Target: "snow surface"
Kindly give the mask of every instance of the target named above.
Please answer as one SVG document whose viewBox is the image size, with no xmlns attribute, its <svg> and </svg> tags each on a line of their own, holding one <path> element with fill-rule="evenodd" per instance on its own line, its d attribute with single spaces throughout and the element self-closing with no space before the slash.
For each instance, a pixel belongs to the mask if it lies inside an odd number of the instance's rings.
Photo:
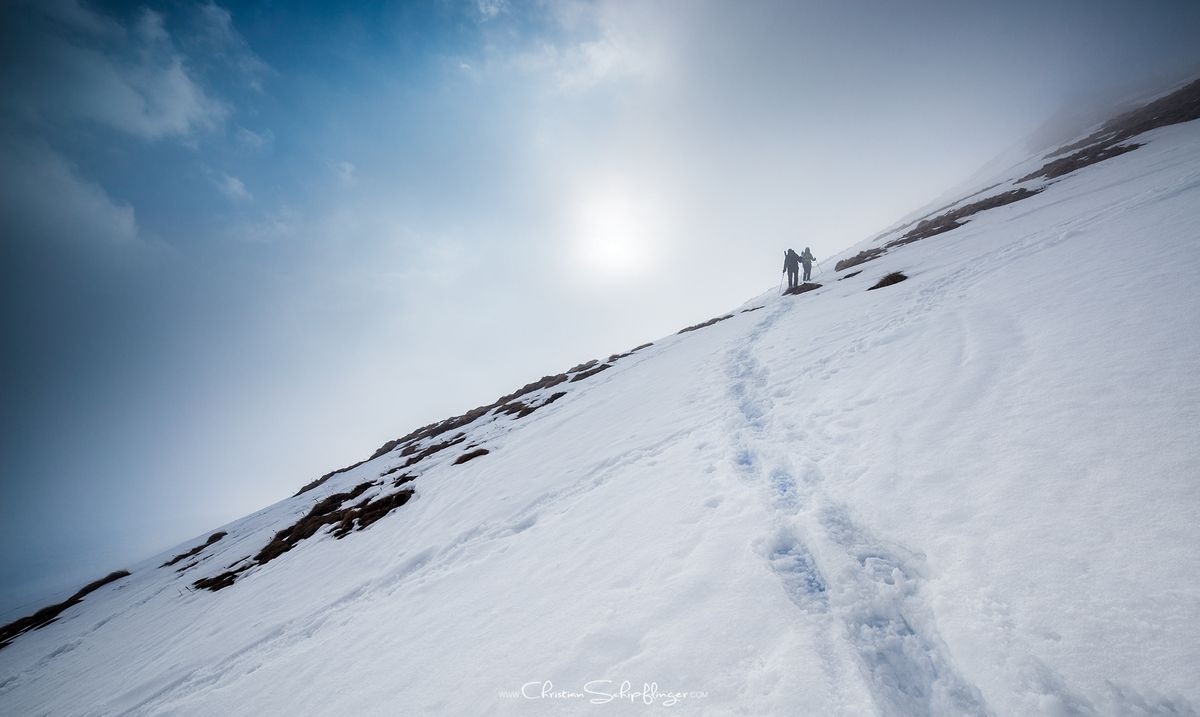
<svg viewBox="0 0 1200 717">
<path fill-rule="evenodd" d="M 454 715 L 691 714 L 800 715 L 1062 715 L 1193 714 L 1200 703 L 1200 291 L 1200 121 L 1148 132 L 1145 147 L 1065 176 L 1031 199 L 974 215 L 962 228 L 891 251 L 841 282 L 825 264 L 822 289 L 791 298 L 764 293 L 726 321 L 660 341 L 586 380 L 560 386 L 568 395 L 522 419 L 489 415 L 464 430 L 491 454 L 453 466 L 465 443 L 414 467 L 416 498 L 368 528 L 337 541 L 324 531 L 217 593 L 185 587 L 253 553 L 322 498 L 372 479 L 401 461 L 390 453 L 224 528 L 230 533 L 182 575 L 158 564 L 206 538 L 166 552 L 0 651 L 0 713 L 8 715 Z M 875 292 L 864 289 L 894 270 L 910 279 Z"/>
</svg>

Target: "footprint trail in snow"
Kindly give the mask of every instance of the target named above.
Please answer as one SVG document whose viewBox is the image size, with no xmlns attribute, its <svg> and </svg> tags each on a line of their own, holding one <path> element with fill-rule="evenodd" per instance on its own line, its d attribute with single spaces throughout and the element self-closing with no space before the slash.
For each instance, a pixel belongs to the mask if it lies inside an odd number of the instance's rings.
<svg viewBox="0 0 1200 717">
<path fill-rule="evenodd" d="M 848 647 L 856 657 L 861 676 L 881 715 L 991 715 L 979 690 L 958 674 L 938 635 L 932 611 L 921 599 L 920 557 L 899 546 L 891 546 L 854 521 L 849 508 L 834 502 L 822 491 L 820 468 L 808 461 L 799 481 L 791 465 L 805 460 L 792 454 L 820 448 L 792 443 L 772 419 L 773 402 L 768 369 L 755 358 L 756 346 L 795 303 L 782 300 L 729 355 L 729 394 L 736 407 L 730 433 L 735 467 L 766 496 L 776 520 L 766 557 L 787 596 L 805 618 L 838 622 L 842 629 L 826 632 L 841 645 L 824 645 L 822 658 L 831 679 L 838 679 L 836 653 Z"/>
</svg>

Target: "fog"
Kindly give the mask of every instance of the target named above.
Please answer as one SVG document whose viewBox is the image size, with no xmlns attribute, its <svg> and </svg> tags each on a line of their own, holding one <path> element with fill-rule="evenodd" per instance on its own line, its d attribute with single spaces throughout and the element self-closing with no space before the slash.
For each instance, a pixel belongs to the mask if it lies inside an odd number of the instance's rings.
<svg viewBox="0 0 1200 717">
<path fill-rule="evenodd" d="M 1189 3 L 1060 2 L 971 3 L 473 2 L 342 4 L 336 11 L 264 5 L 80 3 L 6 3 L 1 16 L 0 203 L 4 352 L 0 616 L 8 616 L 289 495 L 315 476 L 361 459 L 389 438 L 493 399 L 536 377 L 640 344 L 729 309 L 778 284 L 782 250 L 809 246 L 820 260 L 866 238 L 960 182 L 1001 152 L 1059 141 L 1102 118 L 1117 101 L 1199 73 L 1200 5 Z"/>
</svg>

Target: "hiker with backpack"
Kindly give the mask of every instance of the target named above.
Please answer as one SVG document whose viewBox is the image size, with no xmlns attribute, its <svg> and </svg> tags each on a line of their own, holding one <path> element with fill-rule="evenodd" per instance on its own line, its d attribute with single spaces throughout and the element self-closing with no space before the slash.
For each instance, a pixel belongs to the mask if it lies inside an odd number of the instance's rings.
<svg viewBox="0 0 1200 717">
<path fill-rule="evenodd" d="M 796 287 L 799 283 L 798 277 L 801 258 L 793 249 L 789 248 L 785 253 L 785 258 L 783 271 L 787 273 L 789 289 Z"/>
<path fill-rule="evenodd" d="M 815 260 L 815 257 L 807 246 L 799 257 L 798 257 L 803 266 L 803 280 L 807 282 L 811 277 L 812 264 Z"/>
</svg>

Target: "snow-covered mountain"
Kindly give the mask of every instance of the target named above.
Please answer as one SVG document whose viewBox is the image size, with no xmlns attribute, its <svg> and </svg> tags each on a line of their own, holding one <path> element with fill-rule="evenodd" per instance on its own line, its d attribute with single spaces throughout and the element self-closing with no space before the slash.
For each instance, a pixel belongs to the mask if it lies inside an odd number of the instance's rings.
<svg viewBox="0 0 1200 717">
<path fill-rule="evenodd" d="M 1200 698 L 1200 264 L 1200 83 L 1193 83 L 1044 156 L 1036 155 L 824 263 L 804 291 L 779 297 L 773 289 L 724 315 L 645 346 L 542 379 L 496 402 L 389 442 L 370 459 L 315 481 L 291 498 L 194 540 L 0 631 L 0 713 L 11 715 L 422 715 L 638 713 L 668 709 L 711 715 L 935 715 L 1195 714 Z"/>
</svg>

